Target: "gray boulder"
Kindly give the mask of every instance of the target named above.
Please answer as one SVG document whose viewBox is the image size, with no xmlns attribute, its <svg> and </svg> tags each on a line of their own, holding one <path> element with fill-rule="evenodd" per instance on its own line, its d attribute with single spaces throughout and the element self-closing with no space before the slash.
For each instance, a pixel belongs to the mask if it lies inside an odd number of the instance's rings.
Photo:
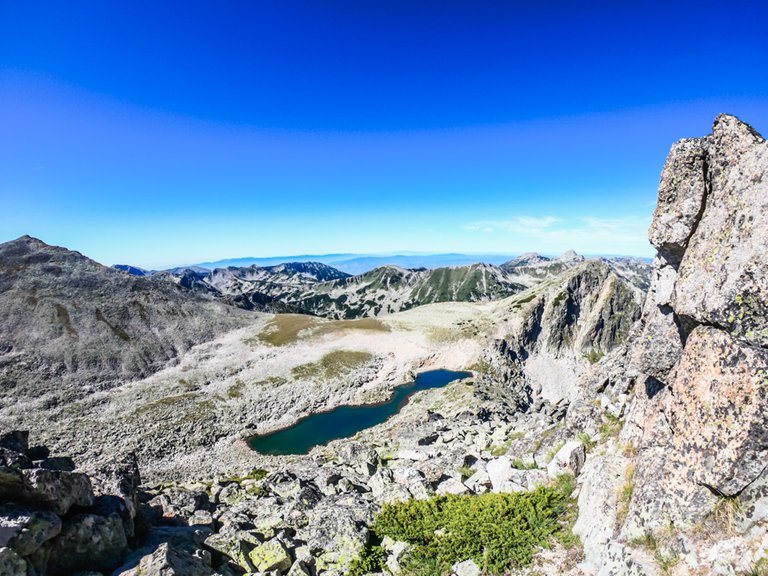
<svg viewBox="0 0 768 576">
<path fill-rule="evenodd" d="M 45 542 L 55 537 L 61 532 L 62 524 L 61 519 L 55 514 L 49 511 L 41 511 L 32 509 L 28 507 L 12 504 L 0 505 L 0 547 L 9 547 L 22 556 L 28 556 L 40 548 Z"/>
<path fill-rule="evenodd" d="M 51 510 L 60 515 L 66 514 L 72 506 L 88 507 L 94 504 L 95 500 L 89 477 L 85 474 L 72 472 L 42 469 L 27 469 L 22 471 L 24 486 L 24 497 L 44 506 L 50 507 Z"/>
</svg>

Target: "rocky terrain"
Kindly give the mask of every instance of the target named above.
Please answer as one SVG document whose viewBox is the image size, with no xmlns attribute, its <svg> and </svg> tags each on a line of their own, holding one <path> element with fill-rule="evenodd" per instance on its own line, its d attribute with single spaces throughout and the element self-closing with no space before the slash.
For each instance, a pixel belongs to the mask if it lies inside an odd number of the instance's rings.
<svg viewBox="0 0 768 576">
<path fill-rule="evenodd" d="M 720 116 L 710 137 L 676 143 L 664 167 L 650 237 L 658 252 L 647 298 L 634 261 L 584 261 L 572 255 L 558 263 L 531 254 L 505 266 L 505 275 L 517 278 L 524 290 L 495 301 L 434 303 L 379 317 L 341 320 L 302 315 L 237 312 L 248 322 L 192 347 L 162 369 L 57 404 L 30 397 L 0 407 L 0 430 L 29 430 L 34 441 L 75 459 L 50 458 L 47 449 L 27 446 L 24 433 L 8 433 L 0 441 L 0 573 L 18 576 L 71 573 L 141 575 L 307 575 L 445 573 L 468 576 L 486 573 L 579 575 L 764 574 L 768 560 L 766 393 L 766 231 L 768 146 L 756 132 L 732 116 Z M 433 368 L 469 369 L 473 377 L 415 395 L 397 415 L 379 425 L 297 456 L 265 456 L 251 451 L 246 437 L 287 426 L 305 415 L 336 406 L 380 400 L 415 373 Z M 471 524 L 486 506 L 525 505 L 527 518 L 507 525 L 502 514 L 480 528 Z M 428 549 L 440 558 L 433 564 L 422 555 L 427 542 L 454 538 L 452 547 Z M 434 524 L 444 507 L 461 510 L 462 523 Z M 142 476 L 116 475 L 135 456 Z M 110 550 L 111 564 L 77 563 L 88 554 L 101 559 Z M 420 533 L 418 510 L 429 511 L 429 530 Z M 555 503 L 553 516 L 541 521 L 546 502 Z M 64 560 L 54 552 L 65 548 L 74 552 Z M 475 547 L 458 538 L 465 529 Z"/>
</svg>

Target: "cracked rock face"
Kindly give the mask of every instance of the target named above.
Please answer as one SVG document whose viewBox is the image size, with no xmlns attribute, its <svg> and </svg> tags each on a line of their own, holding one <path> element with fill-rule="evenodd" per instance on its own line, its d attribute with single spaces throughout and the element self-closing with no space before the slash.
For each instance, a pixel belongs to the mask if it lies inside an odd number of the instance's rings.
<svg viewBox="0 0 768 576">
<path fill-rule="evenodd" d="M 705 200 L 706 206 L 686 249 L 679 267 L 672 304 L 677 313 L 699 323 L 717 325 L 754 346 L 768 346 L 768 280 L 766 254 L 768 238 L 768 144 L 754 130 L 732 117 L 722 116 L 717 119 L 707 147 L 709 168 L 707 175 L 710 189 Z"/>
<path fill-rule="evenodd" d="M 733 545 L 734 566 L 738 555 L 750 554 L 764 530 L 745 532 L 766 518 L 768 492 L 764 489 L 768 450 L 768 261 L 765 250 L 768 243 L 768 144 L 752 128 L 730 115 L 716 118 L 713 133 L 705 138 L 681 141 L 673 147 L 662 174 L 658 204 L 648 236 L 658 250 L 650 292 L 642 316 L 643 331 L 633 353 L 634 364 L 649 380 L 640 388 L 622 439 L 636 447 L 634 486 L 626 518 L 620 522 L 621 537 L 629 541 L 649 533 L 672 532 L 701 550 L 680 552 L 683 556 L 705 558 L 708 553 L 699 529 L 721 513 L 725 502 L 737 502 L 743 511 L 734 523 L 746 528 Z"/>
</svg>

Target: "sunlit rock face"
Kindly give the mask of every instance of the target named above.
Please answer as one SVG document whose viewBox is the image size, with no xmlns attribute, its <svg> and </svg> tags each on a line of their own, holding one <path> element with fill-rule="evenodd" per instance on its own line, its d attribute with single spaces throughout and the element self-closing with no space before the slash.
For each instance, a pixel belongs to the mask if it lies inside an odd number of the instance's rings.
<svg viewBox="0 0 768 576">
<path fill-rule="evenodd" d="M 620 561 L 627 566 L 649 554 L 638 542 L 652 535 L 660 544 L 660 554 L 673 555 L 681 569 L 725 574 L 750 569 L 764 548 L 766 533 L 768 443 L 768 263 L 765 250 L 768 243 L 768 144 L 756 131 L 733 116 L 721 115 L 715 120 L 713 133 L 703 138 L 682 140 L 673 146 L 662 173 L 657 206 L 648 236 L 657 250 L 651 285 L 641 319 L 642 331 L 631 352 L 633 366 L 645 380 L 640 382 L 619 442 L 624 449 L 607 458 L 632 473 L 625 479 L 605 465 L 585 469 L 594 486 L 612 482 L 618 491 L 624 481 L 629 500 L 613 523 L 615 543 L 600 542 L 586 531 L 588 555 L 594 564 L 608 566 L 616 554 L 616 541 L 622 548 Z M 609 500 L 596 489 L 586 489 L 580 501 L 584 519 Z"/>
</svg>

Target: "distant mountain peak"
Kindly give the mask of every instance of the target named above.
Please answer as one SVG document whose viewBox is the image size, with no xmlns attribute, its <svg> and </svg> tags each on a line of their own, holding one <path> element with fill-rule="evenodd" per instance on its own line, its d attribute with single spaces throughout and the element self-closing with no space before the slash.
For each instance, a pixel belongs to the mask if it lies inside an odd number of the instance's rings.
<svg viewBox="0 0 768 576">
<path fill-rule="evenodd" d="M 567 250 L 557 258 L 557 261 L 562 262 L 579 262 L 585 260 L 584 256 L 580 255 L 573 250 Z"/>
<path fill-rule="evenodd" d="M 511 268 L 525 266 L 533 266 L 551 261 L 550 257 L 542 256 L 536 252 L 526 252 L 503 264 L 502 267 L 507 268 Z"/>
</svg>

